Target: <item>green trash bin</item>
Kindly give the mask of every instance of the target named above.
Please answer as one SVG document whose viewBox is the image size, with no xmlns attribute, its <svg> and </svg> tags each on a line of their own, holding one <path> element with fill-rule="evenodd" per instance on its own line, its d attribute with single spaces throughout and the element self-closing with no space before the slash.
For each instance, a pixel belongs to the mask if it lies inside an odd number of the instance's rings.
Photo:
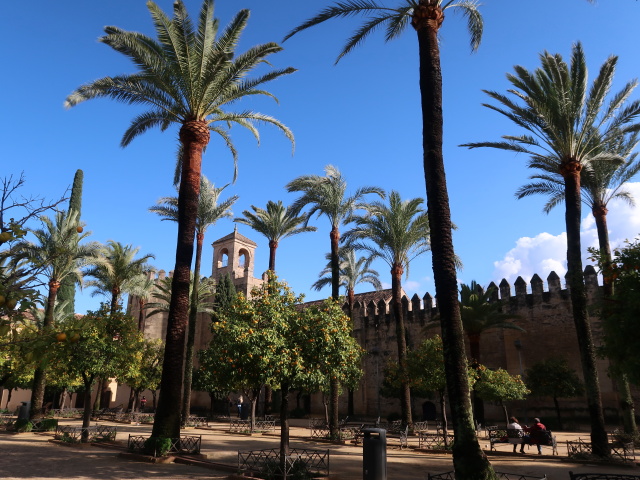
<svg viewBox="0 0 640 480">
<path fill-rule="evenodd" d="M 386 430 L 378 428 L 366 428 L 362 430 L 363 432 L 363 480 L 387 480 L 386 435 Z"/>
</svg>

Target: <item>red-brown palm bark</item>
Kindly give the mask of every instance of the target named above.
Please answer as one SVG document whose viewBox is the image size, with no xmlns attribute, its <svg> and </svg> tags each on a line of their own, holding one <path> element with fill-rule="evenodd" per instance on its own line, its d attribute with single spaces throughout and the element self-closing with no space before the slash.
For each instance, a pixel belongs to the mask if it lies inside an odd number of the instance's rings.
<svg viewBox="0 0 640 480">
<path fill-rule="evenodd" d="M 463 333 L 458 296 L 458 288 L 452 234 L 452 226 L 442 150 L 443 134 L 442 89 L 442 78 L 438 40 L 438 31 L 444 18 L 442 9 L 428 1 L 421 1 L 419 6 L 415 8 L 412 23 L 418 36 L 420 64 L 420 83 L 423 123 L 423 135 L 424 167 L 431 238 L 434 280 L 441 318 L 441 327 L 444 352 L 445 368 L 454 434 L 453 457 L 457 477 L 466 479 L 485 478 L 491 470 L 489 462 L 478 443 L 472 417 Z"/>
<path fill-rule="evenodd" d="M 181 405 L 183 381 L 183 367 L 185 355 L 185 340 L 188 322 L 190 274 L 193 255 L 200 185 L 202 153 L 209 141 L 210 135 L 207 123 L 201 120 L 193 120 L 185 123 L 180 130 L 180 139 L 184 152 L 180 187 L 178 198 L 178 233 L 174 274 L 172 280 L 172 292 L 167 327 L 166 344 L 160 388 L 161 392 L 152 433 L 154 437 L 178 438 L 180 434 L 180 410 L 171 407 Z"/>
</svg>

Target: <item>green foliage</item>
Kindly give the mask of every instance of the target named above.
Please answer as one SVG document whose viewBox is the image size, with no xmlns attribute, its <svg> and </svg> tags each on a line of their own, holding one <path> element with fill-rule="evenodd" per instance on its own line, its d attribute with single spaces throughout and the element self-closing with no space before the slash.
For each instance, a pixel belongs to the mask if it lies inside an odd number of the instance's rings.
<svg viewBox="0 0 640 480">
<path fill-rule="evenodd" d="M 164 312 L 169 312 L 171 297 L 172 295 L 173 277 L 166 277 L 156 283 L 156 290 L 151 296 L 157 301 L 146 304 L 149 310 L 148 317 L 157 313 Z M 213 314 L 211 302 L 209 300 L 215 289 L 215 285 L 212 279 L 203 276 L 198 283 L 197 308 L 197 313 L 204 313 Z M 191 299 L 194 282 L 194 276 L 192 272 L 189 287 L 190 291 L 189 296 Z M 191 309 L 191 304 L 189 304 L 189 312 Z"/>
<path fill-rule="evenodd" d="M 444 396 L 446 389 L 446 382 L 444 364 L 444 359 L 442 339 L 438 334 L 423 341 L 416 349 L 407 351 L 407 380 L 413 394 L 426 398 L 431 397 L 435 392 Z M 401 386 L 397 362 L 389 362 L 385 368 L 384 378 L 381 393 L 385 396 L 391 398 L 399 398 Z M 469 367 L 468 372 L 470 386 L 474 384 L 476 377 L 475 371 Z"/>
<path fill-rule="evenodd" d="M 42 431 L 53 431 L 57 429 L 58 424 L 58 420 L 56 419 L 43 419 L 41 420 L 40 421 L 40 427 Z"/>
<path fill-rule="evenodd" d="M 218 312 L 222 312 L 231 307 L 235 303 L 237 296 L 236 290 L 229 273 L 227 273 L 219 278 L 216 286 L 214 300 L 214 307 L 213 320 L 218 321 Z"/>
<path fill-rule="evenodd" d="M 478 376 L 477 381 L 474 387 L 476 393 L 484 400 L 497 401 L 501 403 L 516 400 L 523 400 L 530 392 L 529 390 L 519 375 L 512 376 L 507 371 L 500 368 L 496 370 L 492 370 L 480 365 L 476 370 Z"/>
<path fill-rule="evenodd" d="M 120 313 L 109 315 L 107 306 L 103 304 L 100 310 L 96 312 L 89 312 L 81 319 L 73 321 L 70 325 L 79 332 L 77 339 L 57 343 L 52 353 L 51 368 L 59 371 L 63 370 L 73 377 L 82 379 L 85 387 L 90 387 L 96 378 L 126 377 L 136 366 L 136 359 L 142 356 L 144 345 L 142 335 L 138 330 L 136 322 L 131 318 Z"/>
<path fill-rule="evenodd" d="M 362 374 L 359 366 L 362 350 L 351 336 L 351 323 L 337 302 L 327 300 L 320 306 L 300 309 L 303 297 L 297 297 L 284 283 L 278 282 L 277 277 L 270 272 L 268 281 L 259 288 L 252 291 L 251 300 L 239 295 L 232 307 L 218 312 L 218 321 L 212 324 L 213 339 L 208 349 L 200 354 L 202 378 L 207 378 L 208 390 L 227 391 L 257 388 L 265 384 L 278 388 L 283 382 L 295 387 L 317 390 L 328 388 L 332 376 L 349 385 L 355 384 Z"/>
<path fill-rule="evenodd" d="M 20 433 L 27 432 L 31 432 L 33 428 L 33 424 L 27 419 L 19 419 L 15 421 L 14 427 L 15 431 Z"/>
<path fill-rule="evenodd" d="M 62 282 L 58 295 L 59 302 L 65 306 L 63 308 L 66 315 L 73 315 L 75 312 L 75 283 L 72 279 L 68 278 Z M 73 210 L 77 212 L 78 220 L 81 218 L 82 197 L 83 179 L 84 174 L 82 170 L 78 169 L 75 174 L 72 187 L 71 194 L 69 200 L 69 211 Z"/>
<path fill-rule="evenodd" d="M 145 390 L 155 391 L 159 388 L 161 379 L 164 353 L 164 346 L 161 340 L 158 339 L 154 340 L 143 340 L 141 347 L 135 352 L 131 358 L 130 368 L 122 372 L 122 375 L 117 378 L 119 382 L 127 385 L 137 392 L 141 392 Z"/>
<path fill-rule="evenodd" d="M 159 437 L 154 437 L 152 436 L 147 439 L 144 444 L 144 452 L 149 455 L 156 457 L 161 457 L 166 456 L 169 452 L 171 448 L 172 442 L 171 438 Z"/>
<path fill-rule="evenodd" d="M 550 358 L 533 365 L 526 372 L 525 377 L 527 386 L 531 391 L 531 395 L 535 397 L 569 398 L 584 395 L 584 387 L 575 370 L 569 367 L 567 360 L 563 358 Z"/>
<path fill-rule="evenodd" d="M 603 276 L 614 283 L 615 288 L 613 297 L 608 300 L 609 317 L 603 319 L 604 341 L 602 353 L 612 359 L 621 371 L 627 374 L 632 383 L 640 386 L 640 324 L 638 320 L 640 316 L 640 241 L 636 240 L 632 242 L 627 242 L 625 247 L 614 250 L 612 262 L 609 266 L 600 264 Z M 599 255 L 592 251 L 595 258 L 599 260 Z"/>
</svg>

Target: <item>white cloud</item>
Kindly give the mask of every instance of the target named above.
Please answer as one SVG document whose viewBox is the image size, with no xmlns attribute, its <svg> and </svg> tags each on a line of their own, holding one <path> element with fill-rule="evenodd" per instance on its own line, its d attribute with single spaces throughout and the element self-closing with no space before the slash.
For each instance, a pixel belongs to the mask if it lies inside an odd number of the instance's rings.
<svg viewBox="0 0 640 480">
<path fill-rule="evenodd" d="M 512 285 L 518 276 L 522 276 L 525 281 L 529 282 L 533 274 L 537 274 L 545 281 L 550 272 L 555 271 L 562 279 L 566 272 L 566 232 L 554 236 L 545 232 L 532 237 L 522 237 L 516 241 L 516 246 L 505 254 L 503 259 L 494 262 L 494 271 L 493 280 L 497 283 L 504 278 Z M 621 200 L 614 200 L 609 203 L 607 219 L 611 245 L 613 249 L 623 245 L 625 240 L 637 237 L 640 232 L 640 206 L 631 206 Z M 594 218 L 588 208 L 583 208 L 584 217 L 581 225 L 583 254 L 583 262 L 585 266 L 591 263 L 588 259 L 587 247 L 598 247 L 597 231 Z M 626 188 L 640 204 L 640 183 L 629 183 Z"/>
</svg>

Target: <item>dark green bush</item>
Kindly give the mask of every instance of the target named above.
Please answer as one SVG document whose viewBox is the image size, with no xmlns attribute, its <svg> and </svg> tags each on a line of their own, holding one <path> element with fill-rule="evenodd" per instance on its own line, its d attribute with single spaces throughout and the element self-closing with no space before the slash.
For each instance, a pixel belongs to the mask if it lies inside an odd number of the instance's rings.
<svg viewBox="0 0 640 480">
<path fill-rule="evenodd" d="M 172 441 L 170 438 L 160 437 L 151 437 L 146 440 L 144 445 L 146 454 L 156 456 L 154 457 L 159 457 L 167 455 L 171 449 Z"/>
<path fill-rule="evenodd" d="M 47 419 L 44 419 L 40 421 L 40 427 L 41 431 L 52 431 L 56 430 L 58 425 L 58 420 L 56 419 L 51 418 Z"/>
<path fill-rule="evenodd" d="M 15 423 L 15 431 L 18 432 L 31 432 L 33 428 L 33 424 L 28 420 L 26 419 L 18 419 Z"/>
</svg>

